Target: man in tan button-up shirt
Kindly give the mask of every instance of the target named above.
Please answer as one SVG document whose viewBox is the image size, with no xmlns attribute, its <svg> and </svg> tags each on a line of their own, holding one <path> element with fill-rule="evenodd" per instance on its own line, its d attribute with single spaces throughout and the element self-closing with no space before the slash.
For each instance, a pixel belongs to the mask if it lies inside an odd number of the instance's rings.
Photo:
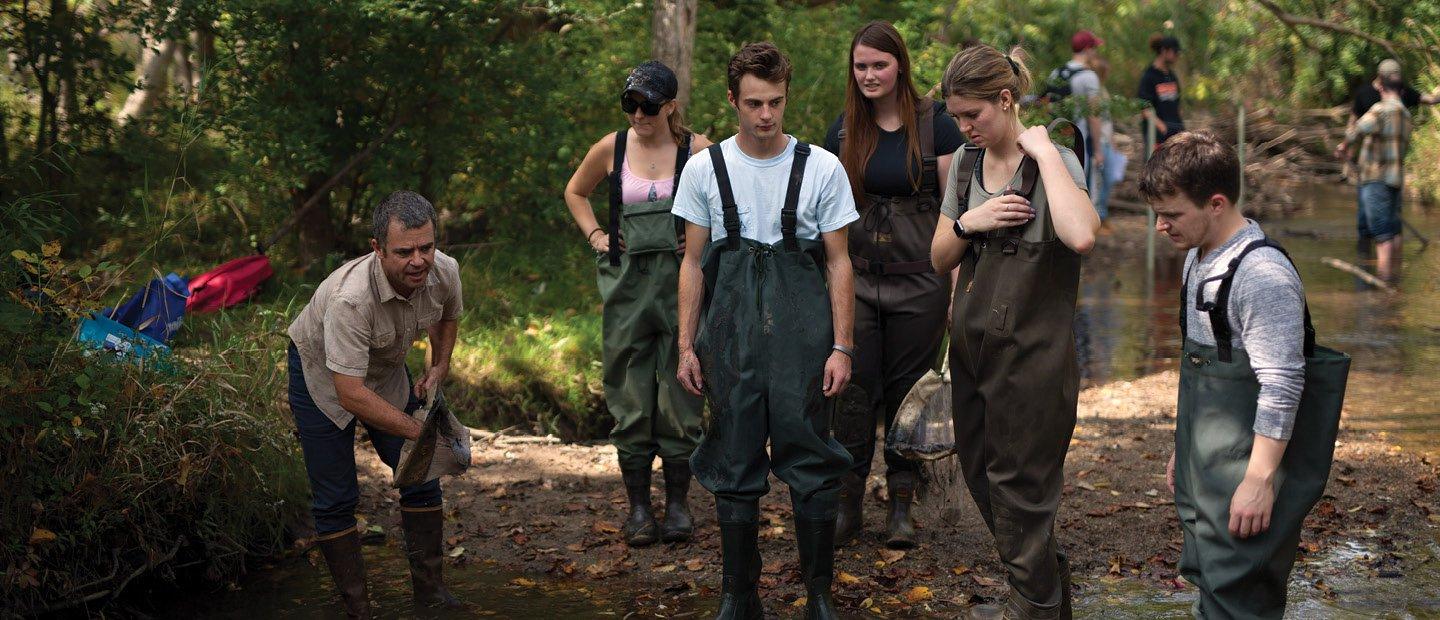
<svg viewBox="0 0 1440 620">
<path fill-rule="evenodd" d="M 420 406 L 422 397 L 439 387 L 447 375 L 462 306 L 458 263 L 435 249 L 435 209 L 426 199 L 412 191 L 396 191 L 376 207 L 371 238 L 372 253 L 346 263 L 323 281 L 289 328 L 289 402 L 296 421 L 312 492 L 312 511 L 321 548 L 349 616 L 369 617 L 359 536 L 354 511 L 360 497 L 353 456 L 356 419 L 366 426 L 373 446 L 385 464 L 396 467 L 404 440 L 418 438 L 421 424 L 409 414 Z M 401 488 L 402 523 L 416 601 L 428 605 L 460 606 L 445 588 L 441 579 L 442 495 L 438 479 L 421 485 Z M 428 370 L 412 385 L 404 359 L 423 329 L 430 341 L 431 357 Z"/>
</svg>

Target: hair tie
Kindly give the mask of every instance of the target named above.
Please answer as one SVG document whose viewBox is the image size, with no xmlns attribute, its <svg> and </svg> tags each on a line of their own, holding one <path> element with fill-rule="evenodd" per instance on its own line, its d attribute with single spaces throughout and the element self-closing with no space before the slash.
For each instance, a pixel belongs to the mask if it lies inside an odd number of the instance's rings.
<svg viewBox="0 0 1440 620">
<path fill-rule="evenodd" d="M 1006 54 L 1005 57 L 1011 68 L 1013 73 L 1017 76 L 1020 74 L 1020 69 L 1018 64 L 1013 60 L 1009 54 Z"/>
</svg>

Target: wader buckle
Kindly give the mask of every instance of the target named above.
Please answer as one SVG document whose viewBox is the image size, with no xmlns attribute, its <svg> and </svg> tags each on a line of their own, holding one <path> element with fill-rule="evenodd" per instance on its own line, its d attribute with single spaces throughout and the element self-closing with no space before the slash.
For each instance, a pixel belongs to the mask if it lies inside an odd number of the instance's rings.
<svg viewBox="0 0 1440 620">
<path fill-rule="evenodd" d="M 1200 355 L 1195 353 L 1192 353 L 1188 355 L 1189 362 L 1194 366 L 1199 367 L 1204 365 L 1209 362 L 1205 358 Z"/>
<path fill-rule="evenodd" d="M 1013 238 L 1005 240 L 1002 250 L 1002 254 L 1009 255 L 1013 255 L 1018 252 L 1019 242 Z"/>
<path fill-rule="evenodd" d="M 870 274 L 877 275 L 885 275 L 886 270 L 885 267 L 885 263 L 873 260 L 869 260 L 864 271 Z"/>
</svg>

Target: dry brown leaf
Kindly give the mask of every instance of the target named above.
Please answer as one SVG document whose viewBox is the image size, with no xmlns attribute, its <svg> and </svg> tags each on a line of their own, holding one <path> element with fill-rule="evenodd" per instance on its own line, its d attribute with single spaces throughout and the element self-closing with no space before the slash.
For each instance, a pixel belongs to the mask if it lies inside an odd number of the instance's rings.
<svg viewBox="0 0 1440 620">
<path fill-rule="evenodd" d="M 35 526 L 29 539 L 29 544 L 34 545 L 51 542 L 55 540 L 57 536 L 53 531 Z"/>
<path fill-rule="evenodd" d="M 961 565 L 957 565 L 951 569 L 952 574 L 958 576 L 962 576 L 970 572 L 971 568 L 967 566 Z"/>
<path fill-rule="evenodd" d="M 705 560 L 698 558 L 688 560 L 685 564 L 686 569 L 693 572 L 702 570 L 705 565 Z"/>
<path fill-rule="evenodd" d="M 596 521 L 592 526 L 592 532 L 603 534 L 614 534 L 620 532 L 620 528 L 612 523 L 604 521 Z"/>
<path fill-rule="evenodd" d="M 509 582 L 511 586 L 512 585 L 523 587 L 535 587 L 537 583 L 529 579 L 522 577 L 518 577 L 513 579 Z"/>
<path fill-rule="evenodd" d="M 906 552 L 902 550 L 880 549 L 879 554 L 882 560 L 887 564 L 892 564 L 899 561 L 905 557 Z"/>
<path fill-rule="evenodd" d="M 924 586 L 916 586 L 902 593 L 903 599 L 910 604 L 915 604 L 933 599 L 934 595 L 928 587 Z"/>
<path fill-rule="evenodd" d="M 983 576 L 976 574 L 972 576 L 972 580 L 978 585 L 985 587 L 1000 587 L 1006 583 L 1002 580 Z"/>
<path fill-rule="evenodd" d="M 851 574 L 842 571 L 837 574 L 836 579 L 841 585 L 857 585 L 861 580 L 857 577 Z"/>
<path fill-rule="evenodd" d="M 675 564 L 668 564 L 653 568 L 653 572 L 660 573 L 667 573 L 675 571 L 677 568 Z"/>
</svg>

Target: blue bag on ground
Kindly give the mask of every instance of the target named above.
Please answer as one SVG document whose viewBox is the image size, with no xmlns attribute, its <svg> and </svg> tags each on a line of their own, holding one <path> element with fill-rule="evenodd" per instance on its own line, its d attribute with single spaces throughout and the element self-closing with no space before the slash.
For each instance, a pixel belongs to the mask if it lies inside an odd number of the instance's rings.
<svg viewBox="0 0 1440 620">
<path fill-rule="evenodd" d="M 100 314 L 162 343 L 167 342 L 180 329 L 190 292 L 186 279 L 173 272 L 164 277 L 152 280 L 123 303 L 115 307 L 102 310 Z"/>
</svg>

